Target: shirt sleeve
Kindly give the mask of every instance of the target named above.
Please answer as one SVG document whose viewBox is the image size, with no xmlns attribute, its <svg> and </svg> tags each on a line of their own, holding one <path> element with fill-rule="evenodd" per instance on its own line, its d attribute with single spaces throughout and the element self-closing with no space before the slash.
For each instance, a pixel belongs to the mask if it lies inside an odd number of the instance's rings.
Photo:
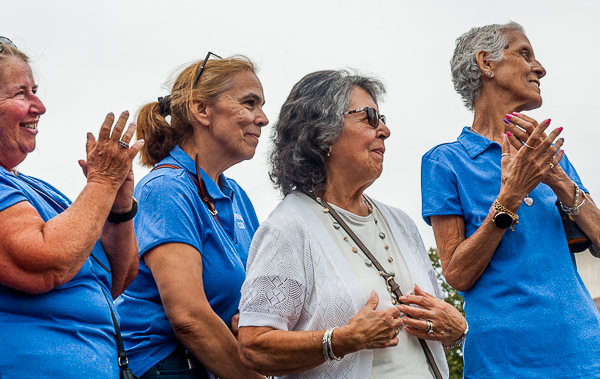
<svg viewBox="0 0 600 379">
<path fill-rule="evenodd" d="M 562 167 L 565 172 L 578 186 L 583 192 L 588 193 L 590 192 L 584 187 L 582 183 L 580 178 L 575 169 L 569 160 L 566 155 L 564 155 L 560 162 L 561 167 Z"/>
<path fill-rule="evenodd" d="M 185 243 L 202 252 L 202 232 L 203 224 L 197 212 L 199 199 L 195 192 L 196 188 L 188 182 L 184 172 L 177 175 L 163 175 L 152 179 L 145 183 L 136 195 L 138 199 L 138 213 L 135 218 L 134 222 L 140 258 L 148 251 L 159 245 L 167 243 Z"/>
<path fill-rule="evenodd" d="M 0 175 L 0 211 L 1 211 L 11 206 L 23 201 L 28 201 L 28 200 L 24 193 L 18 188 L 5 178 Z"/>
<path fill-rule="evenodd" d="M 427 224 L 431 226 L 430 216 L 437 215 L 459 215 L 464 216 L 460 200 L 455 172 L 445 163 L 424 156 L 422 160 L 421 180 L 422 192 L 422 217 Z"/>
<path fill-rule="evenodd" d="M 286 227 L 267 223 L 260 226 L 254 237 L 249 255 L 246 279 L 241 289 L 240 314 L 239 326 L 266 326 L 285 331 L 292 330 L 300 318 L 306 291 L 306 281 L 302 261 L 303 250 L 311 247 L 303 247 L 299 239 L 294 237 Z"/>
</svg>

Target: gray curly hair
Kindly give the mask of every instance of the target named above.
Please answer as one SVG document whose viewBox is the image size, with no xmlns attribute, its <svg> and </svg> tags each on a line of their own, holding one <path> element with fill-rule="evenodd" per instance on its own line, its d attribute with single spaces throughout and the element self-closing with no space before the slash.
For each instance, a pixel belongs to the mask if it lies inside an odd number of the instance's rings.
<svg viewBox="0 0 600 379">
<path fill-rule="evenodd" d="M 374 78 L 343 70 L 326 70 L 308 74 L 295 85 L 282 107 L 271 137 L 274 143 L 270 156 L 272 167 L 270 178 L 285 196 L 295 190 L 306 192 L 321 191 L 326 185 L 326 158 L 331 144 L 338 138 L 344 127 L 344 114 L 350 106 L 352 91 L 356 88 L 362 88 L 370 95 L 376 104 L 385 91 L 383 83 Z"/>
<path fill-rule="evenodd" d="M 495 24 L 479 27 L 475 27 L 459 37 L 456 41 L 456 46 L 453 57 L 450 62 L 451 66 L 452 78 L 455 90 L 460 94 L 466 107 L 470 110 L 474 110 L 475 101 L 479 95 L 481 84 L 481 72 L 476 60 L 476 54 L 482 50 L 488 52 L 491 61 L 496 62 L 500 61 L 504 56 L 504 48 L 509 41 L 505 31 L 515 30 L 525 34 L 524 28 L 516 22 L 511 21 L 506 24 Z"/>
</svg>

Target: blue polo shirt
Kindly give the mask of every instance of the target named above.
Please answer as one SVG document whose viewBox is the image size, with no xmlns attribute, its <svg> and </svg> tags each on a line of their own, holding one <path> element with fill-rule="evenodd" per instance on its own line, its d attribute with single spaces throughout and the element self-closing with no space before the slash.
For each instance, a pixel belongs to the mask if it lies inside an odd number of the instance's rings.
<svg viewBox="0 0 600 379">
<path fill-rule="evenodd" d="M 258 221 L 253 207 L 247 195 L 235 181 L 221 174 L 218 185 L 201 169 L 201 176 L 218 212 L 219 223 L 200 199 L 197 188 L 189 174 L 196 175 L 195 161 L 179 147 L 175 147 L 167 158 L 158 163 L 175 165 L 182 169 L 162 168 L 154 170 L 141 180 L 136 187 L 135 196 L 138 201 L 138 213 L 134 221 L 140 257 L 138 276 L 116 303 L 121 316 L 121 329 L 131 368 L 136 375 L 140 375 L 173 352 L 179 343 L 167 318 L 152 273 L 143 260 L 144 254 L 161 244 L 170 243 L 184 243 L 193 247 L 202 255 L 204 292 L 213 310 L 228 326 L 237 311 L 240 298 L 240 290 L 245 277 L 245 267 L 251 240 L 258 226 Z"/>
<path fill-rule="evenodd" d="M 114 328 L 108 303 L 102 291 L 111 299 L 110 290 L 111 284 L 110 265 L 101 244 L 97 242 L 91 253 L 95 258 L 89 257 L 78 272 L 69 282 L 46 293 L 33 295 L 0 285 L 0 378 L 118 378 L 119 373 Z M 33 206 L 45 222 L 53 218 L 70 206 L 71 202 L 55 188 L 40 180 L 20 174 L 16 177 L 0 166 L 0 211 L 22 202 L 27 202 Z M 86 232 L 81 230 L 72 230 L 73 234 Z"/>
<path fill-rule="evenodd" d="M 522 204 L 518 211 L 519 222 L 514 231 L 507 230 L 486 269 L 470 290 L 460 294 L 465 298 L 465 310 L 470 328 L 464 348 L 465 365 L 464 372 L 465 378 L 487 379 L 492 378 L 591 378 L 597 379 L 600 375 L 600 316 L 576 269 L 569 251 L 561 220 L 555 204 L 557 197 L 547 185 L 541 183 L 529 195 L 534 201 L 532 207 Z M 465 127 L 456 142 L 438 145 L 422 157 L 422 216 L 429 225 L 431 215 L 461 215 L 465 221 L 465 232 L 467 239 L 475 232 L 486 218 L 490 207 L 500 191 L 501 177 L 501 146 Z M 587 193 L 574 168 L 565 155 L 560 163 L 565 172 Z"/>
</svg>

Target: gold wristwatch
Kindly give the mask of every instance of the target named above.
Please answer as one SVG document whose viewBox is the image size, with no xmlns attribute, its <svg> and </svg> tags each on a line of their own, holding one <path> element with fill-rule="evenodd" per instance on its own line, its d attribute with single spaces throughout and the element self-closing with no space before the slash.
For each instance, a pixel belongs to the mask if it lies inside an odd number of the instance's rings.
<svg viewBox="0 0 600 379">
<path fill-rule="evenodd" d="M 500 204 L 498 200 L 496 199 L 493 204 L 493 211 L 492 220 L 497 227 L 501 229 L 506 229 L 510 227 L 513 232 L 514 230 L 514 226 L 518 224 L 518 216 L 509 209 Z"/>
</svg>

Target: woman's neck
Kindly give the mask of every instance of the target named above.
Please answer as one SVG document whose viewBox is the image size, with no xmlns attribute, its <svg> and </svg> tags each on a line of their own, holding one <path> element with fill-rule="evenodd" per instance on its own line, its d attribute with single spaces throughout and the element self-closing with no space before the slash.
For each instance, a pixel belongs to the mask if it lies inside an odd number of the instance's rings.
<svg viewBox="0 0 600 379">
<path fill-rule="evenodd" d="M 369 209 L 363 197 L 363 192 L 371 183 L 360 186 L 352 181 L 342 177 L 334 175 L 332 176 L 328 175 L 325 189 L 320 195 L 324 200 L 352 213 L 362 216 L 367 216 L 369 213 Z"/>
<path fill-rule="evenodd" d="M 502 139 L 501 135 L 507 132 L 506 125 L 504 122 L 505 115 L 512 113 L 511 107 L 502 105 L 478 102 L 475 106 L 474 118 L 472 126 L 472 130 L 490 140 L 502 144 Z"/>
<path fill-rule="evenodd" d="M 217 144 L 203 142 L 209 140 L 200 138 L 201 139 L 193 139 L 189 142 L 180 144 L 181 149 L 185 152 L 196 162 L 196 156 L 198 156 L 198 160 L 197 162 L 202 169 L 215 183 L 219 184 L 219 178 L 223 173 L 226 170 L 238 162 L 233 162 L 222 154 L 222 150 Z"/>
</svg>

